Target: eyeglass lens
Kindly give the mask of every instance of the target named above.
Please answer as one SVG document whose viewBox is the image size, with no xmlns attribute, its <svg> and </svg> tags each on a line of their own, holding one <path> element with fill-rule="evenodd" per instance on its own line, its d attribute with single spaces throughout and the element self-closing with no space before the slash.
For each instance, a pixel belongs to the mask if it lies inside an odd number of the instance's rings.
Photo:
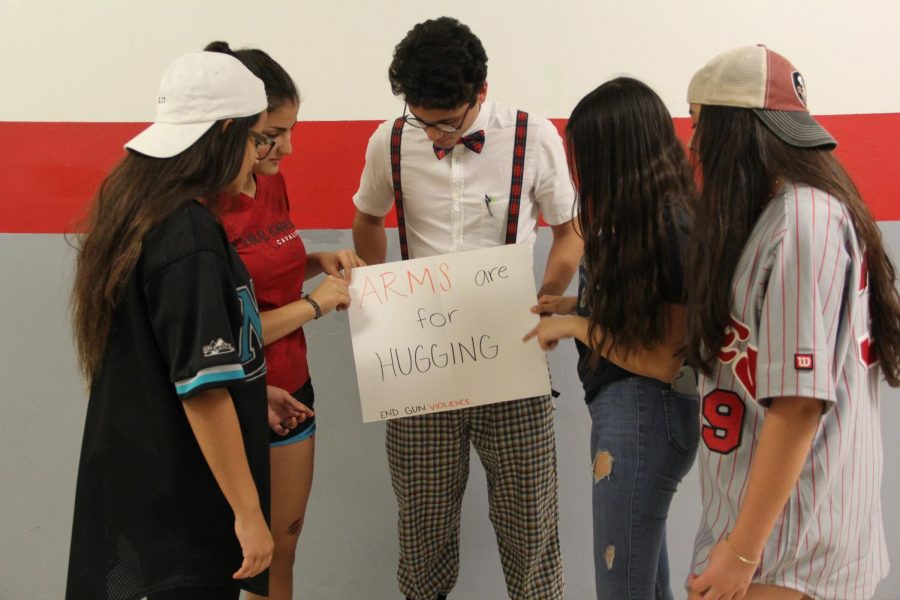
<svg viewBox="0 0 900 600">
<path fill-rule="evenodd" d="M 425 122 L 414 115 L 407 112 L 406 105 L 404 108 L 404 117 L 406 122 L 412 126 L 422 129 L 432 128 L 443 133 L 455 133 L 461 129 L 468 113 L 471 108 L 470 104 L 461 117 L 457 126 L 447 122 L 431 123 Z"/>
<path fill-rule="evenodd" d="M 275 145 L 275 140 L 271 139 L 256 132 L 251 131 L 251 137 L 253 140 L 257 154 L 257 157 L 260 161 L 267 157 Z"/>
</svg>

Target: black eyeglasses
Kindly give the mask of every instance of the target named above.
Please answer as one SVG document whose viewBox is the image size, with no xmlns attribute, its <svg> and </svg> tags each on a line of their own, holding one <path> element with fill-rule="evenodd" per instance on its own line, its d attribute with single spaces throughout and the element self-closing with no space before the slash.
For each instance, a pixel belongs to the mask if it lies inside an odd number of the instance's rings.
<svg viewBox="0 0 900 600">
<path fill-rule="evenodd" d="M 274 147 L 276 141 L 260 133 L 250 129 L 249 133 L 254 143 L 257 154 L 257 158 L 261 160 L 265 159 Z"/>
<path fill-rule="evenodd" d="M 444 122 L 433 123 L 425 121 L 407 112 L 407 105 L 405 102 L 402 117 L 407 124 L 420 129 L 425 129 L 432 128 L 443 133 L 451 134 L 460 131 L 464 124 L 469 110 L 477 103 L 473 102 L 466 108 L 457 126 L 450 123 Z"/>
</svg>

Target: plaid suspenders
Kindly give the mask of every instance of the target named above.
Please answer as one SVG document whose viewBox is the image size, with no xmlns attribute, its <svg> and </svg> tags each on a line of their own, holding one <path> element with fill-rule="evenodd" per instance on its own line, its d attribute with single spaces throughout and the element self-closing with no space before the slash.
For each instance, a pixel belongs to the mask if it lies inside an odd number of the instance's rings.
<svg viewBox="0 0 900 600">
<path fill-rule="evenodd" d="M 395 203 L 398 222 L 398 229 L 401 253 L 402 260 L 409 260 L 408 248 L 404 215 L 400 168 L 400 149 L 401 145 L 402 131 L 405 121 L 403 117 L 398 117 L 395 121 L 392 130 L 390 144 L 390 148 L 392 179 Z"/>
<path fill-rule="evenodd" d="M 510 244 L 516 243 L 517 236 L 519 209 L 523 182 L 528 114 L 522 111 L 517 111 L 515 134 L 512 162 L 512 172 L 505 243 Z M 409 259 L 406 231 L 400 170 L 400 151 L 403 126 L 405 122 L 402 117 L 395 120 L 391 133 L 390 148 L 392 179 L 397 216 L 401 255 L 403 260 Z"/>
<path fill-rule="evenodd" d="M 516 244 L 520 198 L 522 192 L 528 115 L 522 111 L 517 111 L 514 147 L 513 152 L 511 185 L 509 197 L 509 208 L 507 226 L 506 244 Z"/>
</svg>

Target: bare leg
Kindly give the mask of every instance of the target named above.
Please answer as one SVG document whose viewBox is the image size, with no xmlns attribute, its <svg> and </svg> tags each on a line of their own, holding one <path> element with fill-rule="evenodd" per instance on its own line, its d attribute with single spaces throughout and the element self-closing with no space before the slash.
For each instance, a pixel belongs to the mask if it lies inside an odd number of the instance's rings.
<svg viewBox="0 0 900 600">
<path fill-rule="evenodd" d="M 812 600 L 801 592 L 773 585 L 751 584 L 746 595 L 744 596 L 744 600 Z"/>
<path fill-rule="evenodd" d="M 798 591 L 772 585 L 751 584 L 747 592 L 744 596 L 742 600 L 812 600 L 812 599 Z M 687 600 L 702 600 L 702 596 L 696 593 L 690 592 Z"/>
<path fill-rule="evenodd" d="M 274 553 L 270 569 L 269 600 L 293 600 L 293 567 L 297 542 L 302 528 L 313 479 L 314 464 L 315 434 L 309 438 L 300 442 L 271 448 L 271 527 L 275 545 Z M 247 600 L 263 600 L 263 597 L 247 593 Z"/>
</svg>

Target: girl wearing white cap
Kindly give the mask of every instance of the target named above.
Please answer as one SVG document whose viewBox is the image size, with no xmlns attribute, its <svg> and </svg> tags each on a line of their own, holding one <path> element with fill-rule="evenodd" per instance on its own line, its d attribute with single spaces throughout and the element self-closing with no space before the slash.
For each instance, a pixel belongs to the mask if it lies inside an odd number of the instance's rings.
<svg viewBox="0 0 900 600">
<path fill-rule="evenodd" d="M 694 75 L 687 93 L 696 130 L 692 139 L 703 181 L 687 272 L 692 274 L 686 359 L 700 370 L 701 424 L 700 464 L 703 507 L 689 584 L 692 599 L 870 599 L 889 568 L 882 522 L 880 486 L 883 465 L 878 385 L 882 375 L 890 385 L 900 385 L 900 303 L 895 285 L 895 273 L 877 226 L 851 180 L 832 152 L 836 140 L 808 114 L 804 78 L 785 58 L 762 46 L 749 46 L 721 54 Z"/>
<path fill-rule="evenodd" d="M 308 253 L 291 218 L 284 177 L 280 172 L 281 160 L 292 153 L 291 134 L 297 119 L 300 101 L 297 87 L 287 72 L 265 52 L 257 49 L 231 50 L 226 42 L 212 42 L 205 49 L 229 54 L 239 60 L 264 83 L 268 100 L 267 123 L 263 133 L 274 141 L 271 151 L 257 163 L 242 183 L 234 208 L 221 218 L 227 234 L 254 279 L 264 337 L 269 383 L 290 391 L 295 398 L 311 409 L 314 397 L 307 361 L 307 347 L 302 326 L 332 310 L 345 307 L 349 302 L 348 283 L 352 268 L 364 264 L 353 251 Z M 312 417 L 299 424 L 285 423 L 291 430 L 285 435 L 271 434 L 272 530 L 275 546 L 270 572 L 269 599 L 290 600 L 293 596 L 293 567 L 297 542 L 301 532 L 313 480 L 316 422 Z M 321 273 L 327 275 L 308 295 L 303 293 L 304 281 Z M 259 598 L 251 593 L 249 599 Z"/>
<path fill-rule="evenodd" d="M 88 230 L 81 242 L 72 300 L 75 340 L 90 392 L 78 478 L 66 598 L 71 599 L 237 599 L 241 587 L 265 595 L 273 542 L 268 529 L 269 486 L 267 396 L 259 318 L 250 278 L 216 218 L 223 192 L 237 193 L 256 161 L 272 146 L 264 135 L 266 98 L 262 82 L 231 56 L 203 52 L 181 56 L 167 69 L 159 89 L 156 122 L 127 144 L 128 154 L 107 177 L 94 198 Z M 277 421 L 306 416 L 307 410 L 292 405 L 292 399 L 273 393 Z"/>
</svg>

